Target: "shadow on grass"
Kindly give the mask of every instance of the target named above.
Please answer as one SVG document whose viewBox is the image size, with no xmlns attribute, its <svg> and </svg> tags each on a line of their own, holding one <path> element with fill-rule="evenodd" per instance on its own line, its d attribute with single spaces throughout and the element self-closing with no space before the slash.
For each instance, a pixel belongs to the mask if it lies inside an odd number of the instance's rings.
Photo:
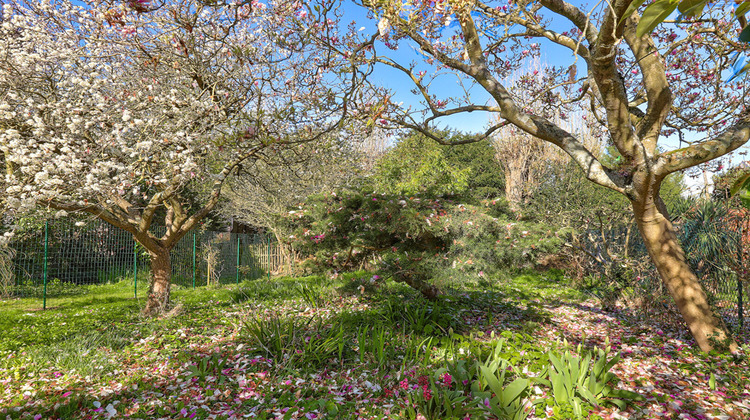
<svg viewBox="0 0 750 420">
<path fill-rule="evenodd" d="M 410 289 L 395 284 L 355 296 L 341 294 L 341 283 L 322 278 L 243 281 L 239 288 L 225 289 L 177 290 L 175 296 L 185 302 L 191 312 L 162 324 L 149 321 L 151 336 L 137 347 L 137 353 L 127 354 L 129 341 L 108 343 L 94 334 L 79 340 L 78 347 L 104 349 L 125 366 L 126 373 L 115 378 L 118 390 L 104 395 L 82 391 L 92 385 L 83 381 L 72 383 L 66 388 L 74 390 L 66 396 L 48 386 L 39 390 L 37 410 L 47 418 L 81 418 L 92 414 L 94 401 L 99 401 L 102 407 L 119 400 L 116 410 L 137 417 L 186 417 L 181 408 L 201 406 L 194 401 L 199 400 L 208 408 L 186 413 L 200 419 L 229 407 L 241 414 L 270 412 L 279 408 L 319 408 L 317 400 L 331 399 L 331 389 L 340 390 L 352 384 L 342 372 L 379 372 L 368 379 L 376 383 L 392 370 L 424 358 L 423 340 L 433 338 L 430 347 L 447 354 L 458 341 L 479 341 L 476 333 L 522 331 L 523 335 L 502 335 L 516 341 L 509 348 L 520 363 L 528 364 L 531 371 L 540 371 L 539 367 L 530 364 L 543 362 L 546 349 L 535 349 L 534 335 L 541 324 L 552 322 L 546 307 L 565 307 L 600 316 L 605 325 L 612 323 L 611 334 L 615 335 L 615 323 L 624 314 L 608 313 L 577 299 L 581 296 L 565 288 L 561 283 L 525 275 L 493 286 L 491 291 L 473 290 L 454 291 L 433 302 L 426 301 Z M 634 372 L 624 379 L 635 389 L 668 410 L 676 400 L 685 413 L 699 413 L 692 388 L 680 370 L 668 365 L 654 365 L 654 369 Z M 223 313 L 215 309 L 239 304 L 256 303 L 253 307 L 236 308 L 246 317 L 257 316 L 262 322 L 260 336 L 283 338 L 273 363 L 249 363 L 266 352 L 245 331 L 221 327 L 213 330 L 198 328 L 208 322 L 203 318 L 219 318 Z M 666 352 L 655 341 L 644 355 L 626 354 L 623 360 L 645 363 Z M 339 395 L 351 408 L 340 407 L 339 419 L 362 398 L 383 398 L 383 391 L 374 391 L 366 397 L 355 393 Z M 306 378 L 299 372 L 316 374 L 320 382 L 341 372 L 341 378 L 332 389 L 328 383 L 314 385 L 289 379 Z M 114 321 L 110 314 L 95 311 L 86 315 L 101 326 Z M 95 308 L 102 308 L 122 301 L 100 298 L 89 303 Z M 268 320 L 268 314 L 284 312 L 300 321 Z M 64 362 L 72 366 L 89 361 L 73 359 L 75 346 L 71 345 Z M 584 338 L 578 331 L 569 332 L 568 340 L 575 346 Z M 279 336 L 272 329 L 275 321 L 281 327 L 292 325 Z M 220 380 L 236 376 L 247 378 L 242 384 Z M 521 354 L 539 352 L 534 363 Z M 188 338 L 180 338 L 177 329 L 189 329 Z M 130 332 L 127 326 L 119 324 L 125 338 Z M 46 357 L 53 358 L 55 350 L 51 347 Z M 339 330 L 342 334 L 343 348 L 339 348 Z M 216 398 L 208 399 L 216 390 L 221 394 Z M 586 345 L 594 345 L 589 333 Z M 651 332 L 643 329 L 644 339 Z M 17 407 L 26 403 L 19 399 Z"/>
<path fill-rule="evenodd" d="M 167 348 L 163 338 L 192 323 L 187 316 L 173 321 L 178 324 L 169 330 L 154 329 L 155 338 L 150 338 L 138 346 L 138 354 L 127 356 L 115 346 L 103 345 L 94 339 L 82 341 L 81 347 L 106 348 L 110 355 L 128 365 L 124 370 L 128 373 L 117 378 L 117 391 L 105 395 L 76 391 L 91 385 L 82 381 L 66 386 L 74 391 L 66 396 L 52 389 L 39 390 L 37 410 L 45 418 L 82 418 L 93 413 L 95 400 L 101 403 L 100 409 L 119 400 L 115 410 L 146 418 L 185 416 L 180 410 L 187 405 L 197 407 L 194 401 L 218 392 L 231 394 L 231 400 L 214 399 L 205 401 L 195 414 L 196 418 L 204 418 L 233 404 L 231 409 L 246 413 L 255 410 L 270 413 L 277 409 L 318 408 L 318 400 L 330 398 L 330 389 L 324 386 L 310 386 L 292 381 L 288 386 L 282 378 L 304 377 L 308 374 L 342 376 L 337 385 L 342 389 L 352 388 L 344 372 L 359 371 L 374 373 L 369 380 L 384 387 L 387 375 L 424 361 L 429 366 L 472 342 L 481 347 L 488 344 L 476 339 L 479 324 L 498 331 L 506 331 L 505 319 L 522 322 L 544 318 L 544 312 L 535 306 L 521 304 L 499 292 L 484 293 L 475 291 L 443 296 L 436 302 L 427 301 L 410 289 L 397 286 L 365 294 L 328 300 L 327 306 L 315 315 L 335 307 L 332 316 L 309 322 L 309 312 L 293 311 L 287 315 L 302 319 L 286 332 L 265 331 L 268 337 L 282 337 L 281 353 L 268 354 L 244 332 L 218 337 L 215 332 L 201 330 L 208 340 L 202 345 L 177 342 Z M 256 285 L 225 293 L 225 297 L 249 296 L 254 292 L 270 304 L 282 296 L 307 304 L 301 293 L 300 282 L 284 281 L 274 286 Z M 347 418 L 347 413 L 353 414 L 363 396 L 359 390 L 345 395 L 342 390 L 342 405 L 337 407 L 339 418 Z M 528 335 L 523 340 L 508 346 L 511 358 L 529 350 L 534 343 Z M 66 357 L 60 360 L 62 367 L 91 362 Z M 237 375 L 247 378 L 246 384 L 238 390 L 238 383 L 223 380 Z M 336 307 L 336 302 L 357 302 L 358 309 Z M 247 363 L 259 357 L 273 356 L 273 362 Z M 384 398 L 384 390 L 370 392 L 368 398 Z M 316 287 L 324 289 L 333 285 L 321 281 Z M 272 321 L 262 323 L 262 328 L 271 328 Z M 340 327 L 343 341 L 335 341 Z M 264 313 L 247 312 L 263 319 Z M 205 290 L 203 298 L 210 296 L 211 290 Z M 85 353 L 64 351 L 68 355 Z M 47 356 L 51 358 L 55 351 L 51 349 Z M 256 397 L 264 395 L 264 404 Z M 279 306 L 270 305 L 272 313 Z M 264 346 L 271 347 L 271 342 L 265 341 Z M 56 344 L 56 348 L 64 350 L 63 345 Z M 189 337 L 194 344 L 197 337 Z"/>
</svg>

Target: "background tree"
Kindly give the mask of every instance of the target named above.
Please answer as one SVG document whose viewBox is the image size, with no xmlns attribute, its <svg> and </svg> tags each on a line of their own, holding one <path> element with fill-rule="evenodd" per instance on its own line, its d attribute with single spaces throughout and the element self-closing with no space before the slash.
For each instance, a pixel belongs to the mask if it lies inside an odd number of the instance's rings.
<svg viewBox="0 0 750 420">
<path fill-rule="evenodd" d="M 492 135 L 492 143 L 496 150 L 496 156 L 504 169 L 505 177 L 505 196 L 511 208 L 517 212 L 521 212 L 541 183 L 553 174 L 554 169 L 565 165 L 570 158 L 553 145 L 536 139 L 513 125 L 503 125 Z M 555 70 L 545 66 L 535 57 L 523 67 L 503 81 L 518 88 L 509 92 L 524 107 L 542 115 L 558 124 L 571 125 L 566 121 L 573 110 L 561 103 L 549 100 L 549 96 L 545 97 L 536 95 L 546 83 L 554 83 Z M 582 130 L 574 130 L 596 142 L 595 138 Z M 590 150 L 596 151 L 596 144 L 590 143 Z M 495 117 L 493 124 L 501 122 Z M 580 128 L 585 125 L 579 123 Z"/>
<path fill-rule="evenodd" d="M 0 40 L 0 147 L 14 171 L 6 177 L 8 205 L 20 211 L 39 205 L 59 210 L 89 213 L 129 232 L 150 253 L 152 278 L 145 313 L 153 314 L 162 310 L 169 301 L 171 266 L 169 250 L 217 205 L 223 183 L 239 164 L 318 137 L 325 132 L 338 129 L 343 114 L 342 93 L 324 86 L 323 82 L 336 80 L 326 72 L 336 66 L 330 57 L 318 55 L 307 37 L 316 30 L 325 31 L 327 26 L 304 23 L 315 12 L 286 2 L 171 2 L 152 6 L 149 2 L 59 2 L 5 2 Z M 185 198 L 185 191 L 206 191 L 200 204 Z M 156 223 L 166 226 L 166 233 L 157 236 L 151 228 Z"/>
<path fill-rule="evenodd" d="M 252 227 L 263 229 L 274 235 L 279 244 L 287 243 L 285 216 L 288 212 L 297 209 L 309 196 L 323 192 L 331 192 L 357 183 L 362 171 L 360 159 L 361 152 L 354 149 L 366 145 L 368 152 L 373 152 L 371 147 L 375 142 L 352 144 L 350 136 L 345 143 L 339 138 L 333 138 L 325 142 L 307 143 L 296 148 L 284 150 L 272 156 L 263 156 L 245 165 L 227 184 L 223 193 L 224 199 L 220 209 L 221 213 Z M 294 257 L 292 248 L 282 246 L 281 251 L 289 264 Z"/>
<path fill-rule="evenodd" d="M 745 84 L 735 80 L 731 86 L 721 82 L 721 72 L 728 67 L 728 53 L 744 46 L 734 44 L 726 35 L 733 30 L 732 20 L 708 20 L 654 33 L 635 33 L 641 17 L 627 0 L 599 3 L 590 11 L 566 2 L 551 0 L 512 3 L 472 1 L 403 2 L 386 0 L 364 4 L 379 21 L 378 34 L 359 40 L 369 47 L 351 51 L 352 62 L 363 72 L 369 72 L 372 65 L 386 65 L 404 73 L 422 99 L 423 108 L 404 108 L 390 101 L 391 95 L 379 86 L 371 86 L 382 93 L 384 100 L 376 107 L 365 104 L 364 109 L 381 120 L 417 129 L 438 142 L 448 143 L 429 131 L 440 118 L 466 112 L 488 112 L 499 116 L 500 121 L 475 138 L 484 139 L 509 123 L 534 137 L 558 146 L 581 168 L 589 180 L 623 195 L 629 201 L 638 229 L 651 258 L 698 345 L 705 351 L 725 347 L 737 349 L 722 321 L 716 317 L 697 278 L 688 263 L 659 193 L 665 176 L 720 157 L 746 143 L 750 134 L 750 118 L 746 113 Z M 623 158 L 615 165 L 605 164 L 575 135 L 550 119 L 520 105 L 502 80 L 543 46 L 552 54 L 573 54 L 576 61 L 569 66 L 557 67 L 555 81 L 534 94 L 550 96 L 550 101 L 588 103 L 602 129 L 607 131 L 610 142 Z M 399 43 L 412 43 L 422 52 L 424 60 L 418 63 L 400 63 L 396 54 L 380 53 L 380 47 L 397 49 Z M 461 82 L 465 96 L 438 96 L 433 82 L 447 73 Z M 682 149 L 663 152 L 657 146 L 661 136 L 692 133 L 696 139 Z M 489 95 L 498 106 L 475 103 L 470 95 L 480 90 Z M 574 68 L 586 66 L 582 78 Z M 717 9 L 707 11 L 718 16 L 725 12 Z"/>
<path fill-rule="evenodd" d="M 395 195 L 419 195 L 432 198 L 443 195 L 472 200 L 501 197 L 503 189 L 503 176 L 502 169 L 494 157 L 494 150 L 488 141 L 468 144 L 458 147 L 450 147 L 438 144 L 419 132 L 407 132 L 377 163 L 371 177 L 372 186 L 377 191 Z M 446 131 L 438 131 L 433 134 L 450 141 L 461 141 L 471 135 Z"/>
</svg>

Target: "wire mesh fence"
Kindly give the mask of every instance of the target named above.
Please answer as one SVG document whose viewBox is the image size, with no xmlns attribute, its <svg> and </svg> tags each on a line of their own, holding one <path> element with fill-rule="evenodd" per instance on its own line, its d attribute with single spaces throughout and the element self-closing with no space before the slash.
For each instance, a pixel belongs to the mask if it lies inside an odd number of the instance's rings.
<svg viewBox="0 0 750 420">
<path fill-rule="evenodd" d="M 673 223 L 689 264 L 696 274 L 715 313 L 722 318 L 732 332 L 744 340 L 750 340 L 750 323 L 747 318 L 750 263 L 750 212 L 735 205 L 711 201 L 699 201 L 675 219 Z M 585 267 L 589 273 L 598 272 L 599 283 L 594 291 L 603 303 L 613 305 L 617 302 L 625 302 L 628 308 L 637 312 L 642 318 L 665 324 L 680 324 L 684 323 L 673 299 L 655 269 L 633 223 L 616 226 L 612 225 L 583 234 L 577 244 L 583 258 L 589 263 Z"/>
<path fill-rule="evenodd" d="M 699 204 L 690 212 L 675 223 L 689 263 L 698 277 L 707 295 L 710 304 L 731 330 L 746 338 L 750 338 L 750 326 L 746 320 L 747 294 L 750 289 L 747 279 L 750 262 L 748 255 L 750 248 L 750 214 L 746 209 L 721 202 L 706 201 Z M 666 295 L 666 288 L 660 287 L 661 291 Z"/>
<path fill-rule="evenodd" d="M 87 286 L 126 281 L 131 282 L 134 296 L 145 295 L 150 275 L 149 256 L 145 249 L 136 243 L 131 234 L 97 219 L 78 226 L 72 220 L 54 220 L 46 223 L 37 229 L 14 237 L 7 246 L 0 247 L 0 299 L 19 298 L 39 298 L 41 306 L 46 307 L 48 299 L 79 293 Z M 260 278 L 278 270 L 285 262 L 277 243 L 271 236 L 209 231 L 194 231 L 182 238 L 171 252 L 173 286 L 190 288 L 237 283 L 243 280 Z M 166 228 L 158 227 L 151 230 L 157 235 L 163 234 Z"/>
</svg>

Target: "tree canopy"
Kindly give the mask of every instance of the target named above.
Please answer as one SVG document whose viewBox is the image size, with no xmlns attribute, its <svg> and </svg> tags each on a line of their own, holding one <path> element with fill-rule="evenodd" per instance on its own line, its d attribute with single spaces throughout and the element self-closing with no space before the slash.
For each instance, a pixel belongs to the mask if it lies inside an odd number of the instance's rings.
<svg viewBox="0 0 750 420">
<path fill-rule="evenodd" d="M 412 132 L 399 139 L 395 146 L 382 157 L 374 170 L 372 181 L 374 188 L 378 191 L 396 195 L 413 195 L 417 194 L 434 197 L 440 195 L 463 196 L 477 199 L 498 197 L 502 195 L 503 181 L 503 173 L 501 167 L 494 157 L 495 151 L 489 142 L 472 143 L 456 147 L 449 147 L 438 144 L 418 132 Z M 465 134 L 442 131 L 436 134 L 448 141 L 454 141 L 469 137 Z"/>
<path fill-rule="evenodd" d="M 12 2 L 4 4 L 0 40 L 0 144 L 8 169 L 5 181 L 8 206 L 19 211 L 38 205 L 59 210 L 89 213 L 133 234 L 152 256 L 152 294 L 146 312 L 158 311 L 169 298 L 170 251 L 178 241 L 216 206 L 225 179 L 241 164 L 320 137 L 325 133 L 341 130 L 345 111 L 346 84 L 333 73 L 336 63 L 332 57 L 320 54 L 309 37 L 313 31 L 325 31 L 301 4 L 244 2 L 240 3 L 177 1 L 152 7 L 148 2 L 76 2 L 60 0 L 42 3 Z M 159 237 L 150 230 L 157 214 L 163 214 L 166 233 Z M 205 191 L 200 204 L 186 198 L 188 189 Z"/>
</svg>

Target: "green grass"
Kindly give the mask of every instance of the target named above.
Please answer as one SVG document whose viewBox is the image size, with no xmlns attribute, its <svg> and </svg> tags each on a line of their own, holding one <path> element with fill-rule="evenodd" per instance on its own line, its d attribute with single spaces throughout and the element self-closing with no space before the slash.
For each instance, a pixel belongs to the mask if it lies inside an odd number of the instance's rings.
<svg viewBox="0 0 750 420">
<path fill-rule="evenodd" d="M 147 325 L 151 322 L 141 318 L 140 311 L 146 303 L 147 283 L 143 281 L 139 283 L 138 297 L 134 298 L 132 280 L 123 280 L 117 283 L 98 285 L 80 286 L 82 292 L 62 297 L 48 298 L 46 310 L 42 310 L 42 301 L 38 298 L 25 298 L 0 301 L 0 351 L 17 350 L 26 346 L 51 345 L 65 340 L 69 337 L 86 334 L 109 328 L 114 325 L 138 326 Z M 173 285 L 171 300 L 188 308 L 210 301 L 218 302 L 219 306 L 227 306 L 246 298 L 246 294 L 234 288 L 199 288 L 194 290 Z"/>
<path fill-rule="evenodd" d="M 487 414 L 476 406 L 469 382 L 445 392 L 441 386 L 446 372 L 469 381 L 478 380 L 478 366 L 506 366 L 507 380 L 494 386 L 504 386 L 519 378 L 518 385 L 549 367 L 548 350 L 561 351 L 563 345 L 540 334 L 554 324 L 552 310 L 582 302 L 587 295 L 569 287 L 559 273 L 524 273 L 483 280 L 483 284 L 456 285 L 434 301 L 428 301 L 412 289 L 399 283 L 371 282 L 372 273 L 356 272 L 333 279 L 320 276 L 247 280 L 232 286 L 191 288 L 173 286 L 172 300 L 180 309 L 171 315 L 155 319 L 143 318 L 139 313 L 145 302 L 146 282 L 139 282 L 143 295 L 133 299 L 132 280 L 84 288 L 84 292 L 55 299 L 49 309 L 41 312 L 38 298 L 0 302 L 0 403 L 0 417 L 20 418 L 40 414 L 45 418 L 82 418 L 93 413 L 95 401 L 105 406 L 116 401 L 131 408 L 134 418 L 183 417 L 192 413 L 198 419 L 213 414 L 222 419 L 221 407 L 228 404 L 243 414 L 257 409 L 258 418 L 284 418 L 285 413 L 315 413 L 332 418 L 410 418 L 415 407 L 433 418 L 444 418 L 448 412 L 477 412 L 475 419 Z M 420 388 L 411 388 L 418 380 L 431 386 L 435 400 L 425 399 Z M 491 400 L 493 411 L 522 406 L 514 402 Z M 118 393 L 103 395 L 96 390 L 117 384 Z M 32 405 L 23 392 L 36 388 Z M 411 384 L 407 392 L 401 384 L 406 379 Z M 404 405 L 405 394 L 413 406 Z M 19 411 L 4 409 L 22 407 Z"/>
<path fill-rule="evenodd" d="M 141 336 L 149 331 L 174 322 L 143 319 L 139 313 L 145 303 L 147 283 L 140 278 L 138 298 L 133 298 L 133 279 L 125 279 L 117 283 L 81 287 L 81 293 L 47 299 L 47 310 L 41 310 L 40 298 L 29 298 L 0 301 L 0 352 L 63 345 L 73 345 L 70 338 L 98 341 L 97 333 L 122 329 L 124 335 Z M 456 311 L 481 309 L 496 304 L 495 300 L 506 299 L 513 303 L 502 303 L 498 308 L 518 303 L 526 306 L 531 300 L 543 298 L 555 300 L 561 293 L 570 294 L 569 290 L 560 288 L 539 276 L 523 275 L 512 281 L 497 281 L 489 294 L 478 290 L 468 290 L 466 296 L 443 297 L 436 303 L 427 302 L 411 289 L 399 284 L 389 284 L 360 298 L 372 304 L 372 308 L 364 311 L 339 311 L 338 320 L 347 330 L 356 331 L 359 326 L 381 324 L 396 328 L 403 334 L 418 334 L 421 339 L 431 335 L 445 335 L 449 329 L 458 330 L 454 316 Z M 319 276 L 301 278 L 281 277 L 269 282 L 265 279 L 243 281 L 239 286 L 195 289 L 173 286 L 172 300 L 192 316 L 200 318 L 202 311 L 209 314 L 219 309 L 250 302 L 257 306 L 269 307 L 294 300 L 301 305 L 314 307 L 339 297 L 359 293 L 353 279 L 370 278 L 370 272 L 348 273 L 335 280 Z M 531 314 L 535 309 L 522 308 L 533 318 Z"/>
</svg>

